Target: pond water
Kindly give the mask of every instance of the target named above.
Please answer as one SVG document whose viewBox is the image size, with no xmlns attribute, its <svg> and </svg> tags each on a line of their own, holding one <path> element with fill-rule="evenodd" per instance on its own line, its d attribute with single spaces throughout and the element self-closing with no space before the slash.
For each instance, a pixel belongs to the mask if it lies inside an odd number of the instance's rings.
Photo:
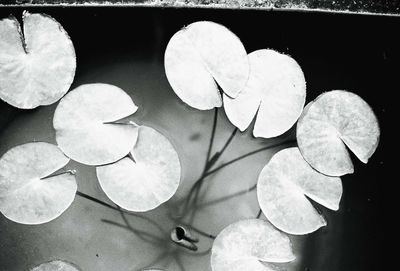
<svg viewBox="0 0 400 271">
<path fill-rule="evenodd" d="M 214 118 L 215 110 L 201 111 L 186 106 L 173 92 L 165 76 L 163 58 L 165 47 L 172 34 L 188 23 L 198 20 L 211 20 L 224 24 L 240 37 L 248 52 L 262 48 L 272 48 L 294 57 L 302 67 L 308 83 L 308 102 L 324 91 L 335 89 L 348 89 L 359 94 L 372 106 L 379 119 L 383 118 L 386 104 L 373 90 L 387 79 L 392 71 L 387 59 L 395 47 L 389 37 L 378 31 L 369 32 L 357 28 L 363 26 L 381 26 L 388 31 L 400 22 L 392 18 L 340 16 L 311 14 L 221 10 L 98 8 L 34 8 L 29 12 L 44 12 L 56 18 L 65 28 L 74 42 L 77 58 L 77 72 L 71 89 L 85 83 L 109 83 L 124 89 L 140 109 L 129 118 L 137 123 L 151 126 L 166 135 L 178 152 L 183 170 L 180 186 L 172 199 L 149 212 L 126 215 L 78 195 L 72 205 L 58 218 L 46 224 L 34 226 L 17 224 L 0 215 L 0 270 L 28 270 L 34 266 L 53 259 L 67 260 L 88 271 L 119 270 L 140 270 L 146 267 L 160 268 L 170 271 L 176 270 L 203 271 L 211 270 L 209 259 L 212 240 L 196 231 L 191 231 L 199 240 L 196 252 L 178 246 L 171 241 L 170 234 L 177 225 L 186 224 L 214 236 L 230 224 L 241 219 L 256 217 L 259 211 L 254 185 L 261 169 L 278 150 L 294 144 L 285 144 L 247 157 L 225 167 L 204 179 L 198 206 L 181 214 L 182 204 L 193 185 L 201 175 L 205 164 Z M 297 259 L 292 263 L 280 265 L 287 270 L 369 270 L 376 263 L 370 256 L 379 252 L 372 248 L 381 241 L 383 230 L 379 224 L 381 191 L 378 175 L 383 171 L 383 142 L 367 166 L 355 160 L 356 174 L 343 177 L 344 193 L 339 212 L 333 212 L 320 207 L 329 225 L 308 236 L 290 236 Z M 13 146 L 33 141 L 56 143 L 52 120 L 56 104 L 25 111 L 15 109 L 1 101 L 0 108 L 0 156 Z M 214 167 L 254 150 L 294 138 L 294 129 L 275 139 L 255 139 L 250 132 L 237 133 Z M 96 177 L 95 168 L 72 161 L 66 167 L 75 170 L 79 191 L 112 205 L 101 189 Z M 234 129 L 222 108 L 217 113 L 217 126 L 212 153 L 222 148 Z M 11 13 L 20 18 L 23 9 L 4 9 L 0 10 L 1 18 Z M 326 32 L 321 33 L 312 29 L 315 23 L 326 25 Z M 374 41 L 380 37 L 380 44 Z"/>
</svg>

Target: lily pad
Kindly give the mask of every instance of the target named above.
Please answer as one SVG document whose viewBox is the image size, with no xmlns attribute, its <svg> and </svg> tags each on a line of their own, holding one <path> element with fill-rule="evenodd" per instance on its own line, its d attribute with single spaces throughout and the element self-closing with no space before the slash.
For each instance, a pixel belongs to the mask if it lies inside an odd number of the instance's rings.
<svg viewBox="0 0 400 271">
<path fill-rule="evenodd" d="M 68 90 L 73 81 L 76 67 L 76 59 L 74 47 L 68 34 L 56 20 L 45 14 L 31 14 L 24 11 L 23 18 L 23 32 L 17 19 L 13 16 L 0 20 L 0 98 L 15 107 L 26 109 L 34 108 L 41 105 L 49 105 L 59 100 Z"/>
<path fill-rule="evenodd" d="M 70 206 L 74 199 L 77 187 L 74 175 L 68 173 L 50 177 L 47 177 L 67 164 L 70 160 L 54 145 L 43 142 L 36 142 L 34 143 L 28 143 L 14 147 L 5 153 L 0 159 L 0 212 L 9 219 L 16 222 L 24 224 L 39 224 L 48 222 L 58 217 Z"/>
<path fill-rule="evenodd" d="M 268 138 L 279 136 L 291 128 L 300 116 L 305 103 L 306 91 L 306 84 L 303 72 L 295 60 L 289 56 L 277 52 L 272 50 L 263 49 L 252 52 L 248 55 L 250 63 L 250 74 L 248 82 L 246 86 L 235 99 L 224 95 L 224 106 L 228 119 L 237 127 L 242 131 L 246 130 L 257 113 L 257 115 L 253 132 L 254 136 Z"/>
<path fill-rule="evenodd" d="M 346 146 L 364 163 L 367 163 L 369 159 L 375 151 L 379 143 L 380 131 L 377 118 L 368 104 L 362 98 L 355 94 L 347 91 L 339 90 L 322 93 L 302 114 L 297 125 L 297 140 L 299 148 L 305 160 L 314 168 L 324 174 L 332 176 L 340 176 L 354 172 L 353 164 Z"/>
<path fill-rule="evenodd" d="M 144 212 L 155 208 L 172 197 L 175 193 L 179 185 L 181 174 L 181 168 L 178 155 L 174 148 L 167 138 L 152 128 L 144 126 L 140 126 L 136 145 L 131 152 L 133 159 L 126 157 L 112 164 L 98 167 L 96 169 L 98 180 L 103 190 L 112 201 L 121 207 L 129 211 Z"/>
<path fill-rule="evenodd" d="M 219 233 L 213 244 L 211 259 L 211 266 L 213 271 L 269 271 L 278 269 L 272 263 L 280 263 L 293 261 L 295 257 L 292 251 L 290 240 L 286 235 L 275 229 L 269 222 L 259 219 L 249 219 L 233 223 Z"/>
<path fill-rule="evenodd" d="M 213 22 L 205 21 L 201 21 L 190 24 L 173 35 L 168 44 L 165 53 L 165 69 L 167 78 L 171 86 L 180 99 L 192 107 L 202 110 L 210 109 L 222 106 L 222 99 L 218 85 L 222 88 L 223 92 L 227 95 L 234 98 L 243 89 L 247 82 L 249 74 L 249 66 L 247 54 L 243 45 L 237 36 L 224 26 Z"/>
<path fill-rule="evenodd" d="M 59 260 L 55 260 L 49 262 L 43 263 L 30 270 L 33 271 L 80 271 L 76 266 L 70 263 L 63 261 Z"/>
<path fill-rule="evenodd" d="M 98 84 L 88 84 L 80 86 L 70 92 L 61 100 L 54 113 L 53 125 L 56 131 L 56 139 L 59 146 L 64 153 L 72 159 L 84 164 L 91 165 L 100 165 L 114 162 L 119 159 L 127 155 L 134 145 L 137 137 L 137 126 L 133 123 L 129 123 L 123 124 L 115 122 L 136 112 L 137 108 L 128 94 L 121 89 L 113 85 L 96 83 Z"/>
<path fill-rule="evenodd" d="M 276 227 L 281 230 L 291 234 L 306 234 L 314 231 L 321 227 L 326 225 L 326 221 L 318 212 L 307 197 L 332 210 L 338 210 L 340 201 L 342 194 L 342 184 L 340 178 L 327 176 L 320 173 L 313 169 L 303 158 L 297 147 L 293 147 L 282 150 L 275 154 L 269 162 L 260 173 L 257 186 L 257 195 L 259 204 L 263 212 L 269 221 Z"/>
</svg>

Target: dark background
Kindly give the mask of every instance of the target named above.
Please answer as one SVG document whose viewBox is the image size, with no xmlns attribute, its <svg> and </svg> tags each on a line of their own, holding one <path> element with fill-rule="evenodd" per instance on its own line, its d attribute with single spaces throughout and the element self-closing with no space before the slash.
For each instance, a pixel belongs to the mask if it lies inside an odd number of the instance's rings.
<svg viewBox="0 0 400 271">
<path fill-rule="evenodd" d="M 339 89 L 349 90 L 358 94 L 370 104 L 379 119 L 381 130 L 381 140 L 377 150 L 368 164 L 364 165 L 353 157 L 355 165 L 355 174 L 343 177 L 344 192 L 339 212 L 323 210 L 328 219 L 328 226 L 307 237 L 302 251 L 303 259 L 297 270 L 336 271 L 381 270 L 386 254 L 384 240 L 389 237 L 386 228 L 388 224 L 384 215 L 389 206 L 387 196 L 394 180 L 387 178 L 386 167 L 389 158 L 383 153 L 391 146 L 387 135 L 395 133 L 395 94 L 399 89 L 399 41 L 400 17 L 284 12 L 195 9 L 130 8 L 52 8 L 30 8 L 29 12 L 44 12 L 56 18 L 65 28 L 74 42 L 78 61 L 77 76 L 106 59 L 116 62 L 121 61 L 132 51 L 137 60 L 150 63 L 162 67 L 165 47 L 170 37 L 183 26 L 198 20 L 211 20 L 227 26 L 242 40 L 248 52 L 263 48 L 271 48 L 290 55 L 299 63 L 303 70 L 307 81 L 307 101 L 311 100 L 324 91 Z M 18 250 L 14 249 L 16 256 L 4 253 L 14 244 L 6 236 L 13 234 L 17 236 L 24 233 L 9 230 L 11 225 L 0 227 L 0 270 L 14 270 L 12 261 L 23 261 L 18 254 Z M 0 129 L 4 129 L 18 117 L 27 114 L 0 101 Z M 4 8 L 0 9 L 0 18 L 13 14 L 19 19 L 23 8 Z M 161 80 L 167 86 L 164 75 L 160 72 L 154 80 Z"/>
</svg>

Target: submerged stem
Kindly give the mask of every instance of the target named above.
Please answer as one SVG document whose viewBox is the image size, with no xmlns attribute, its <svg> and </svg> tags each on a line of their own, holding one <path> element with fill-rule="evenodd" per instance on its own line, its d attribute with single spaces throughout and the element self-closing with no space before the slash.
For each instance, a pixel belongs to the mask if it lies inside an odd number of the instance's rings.
<svg viewBox="0 0 400 271">
<path fill-rule="evenodd" d="M 234 137 L 238 130 L 238 128 L 235 128 L 226 142 L 222 148 L 219 152 L 215 153 L 209 162 L 206 168 L 205 172 L 203 172 L 203 176 L 205 176 L 206 172 L 211 168 L 214 166 L 214 165 L 222 155 L 232 141 Z M 204 181 L 202 181 L 197 189 L 194 201 L 193 202 L 193 206 L 196 206 L 198 201 L 198 197 L 200 193 L 203 182 Z M 192 220 L 194 216 L 194 212 L 192 212 L 192 216 L 191 220 Z M 200 200 L 202 200 L 204 197 L 204 192 L 203 195 Z"/>
<path fill-rule="evenodd" d="M 208 171 L 201 176 L 193 185 L 189 193 L 188 198 L 193 193 L 197 186 L 199 186 L 202 181 L 207 177 L 214 173 L 231 164 L 258 153 L 263 151 L 283 145 L 296 142 L 294 141 L 296 140 L 287 140 L 289 141 L 285 141 L 264 147 L 250 152 L 246 154 L 242 155 L 223 164 L 212 170 Z"/>
<path fill-rule="evenodd" d="M 188 194 L 184 199 L 183 216 L 187 215 L 187 210 L 191 210 L 190 215 L 191 215 L 189 224 L 191 224 L 194 219 L 196 208 L 191 209 L 192 206 L 201 208 L 227 200 L 233 197 L 248 193 L 256 188 L 256 184 L 247 189 L 209 202 L 202 205 L 197 205 L 197 203 L 203 182 L 204 182 L 205 178 L 229 165 L 260 152 L 283 145 L 292 143 L 296 140 L 285 140 L 282 142 L 260 148 L 240 156 L 222 164 L 215 168 L 210 170 L 222 155 L 231 143 L 238 130 L 237 128 L 234 129 L 220 151 L 211 156 L 212 149 L 215 138 L 218 114 L 218 110 L 216 107 L 214 114 L 214 118 L 212 130 L 206 158 L 206 162 L 202 173 L 198 180 L 193 184 Z M 125 214 L 136 216 L 147 220 L 158 228 L 163 234 L 165 232 L 160 225 L 148 218 L 137 215 L 124 210 L 117 206 L 112 205 L 95 198 L 79 191 L 75 194 L 102 205 L 113 210 L 119 211 L 126 225 L 117 224 L 118 226 L 125 227 L 135 233 L 142 235 L 141 237 L 153 238 L 152 242 L 158 242 L 162 240 L 160 238 L 144 231 L 134 229 L 129 223 L 124 215 Z M 188 225 L 190 229 L 202 236 L 212 239 L 216 239 L 216 236 L 203 231 L 191 225 Z M 257 215 L 258 219 L 262 213 L 261 208 Z M 175 222 L 179 222 L 178 220 L 171 217 Z M 115 124 L 124 124 L 122 123 L 112 123 Z M 115 225 L 118 223 L 110 223 Z"/>
<path fill-rule="evenodd" d="M 189 226 L 191 230 L 192 230 L 203 236 L 211 239 L 215 239 L 217 237 L 213 235 L 205 232 L 191 225 L 192 226 Z"/>
<path fill-rule="evenodd" d="M 215 136 L 217 123 L 218 115 L 218 108 L 215 108 L 214 112 L 214 116 L 212 129 L 208 148 L 207 152 L 205 165 L 203 171 L 201 175 L 202 176 L 204 175 L 209 167 L 210 158 Z M 190 210 L 192 196 L 195 188 L 193 187 L 192 187 L 184 203 L 183 212 L 184 214 L 189 208 Z M 196 190 L 195 198 L 197 198 L 197 196 L 198 192 Z"/>
<path fill-rule="evenodd" d="M 287 140 L 289 141 L 285 141 L 267 146 L 264 147 L 253 151 L 246 154 L 242 155 L 223 164 L 212 170 L 207 172 L 204 176 L 205 177 L 206 177 L 212 174 L 229 165 L 236 162 L 253 155 L 263 151 L 283 145 L 287 144 L 294 143 L 297 141 L 295 140 Z"/>
<path fill-rule="evenodd" d="M 215 108 L 214 113 L 214 117 L 212 130 L 210 139 L 209 144 L 209 145 L 206 158 L 204 172 L 206 169 L 206 167 L 209 162 L 211 154 L 213 144 L 215 136 L 217 123 L 218 115 L 218 108 Z"/>
<path fill-rule="evenodd" d="M 238 130 L 238 128 L 235 128 L 232 132 L 230 136 L 225 144 L 219 152 L 218 151 L 219 156 L 221 156 L 232 141 L 234 137 Z"/>
<path fill-rule="evenodd" d="M 77 195 L 102 205 L 108 208 L 119 211 L 121 210 L 119 208 L 102 201 L 98 199 L 84 193 L 79 191 L 77 191 L 76 194 Z"/>
<path fill-rule="evenodd" d="M 161 233 L 165 234 L 166 232 L 160 225 L 151 219 L 147 217 L 143 216 L 139 214 L 134 213 L 124 210 L 118 206 L 114 206 L 84 193 L 79 191 L 77 191 L 76 194 L 77 195 L 97 203 L 113 210 L 119 211 L 123 217 L 123 214 L 125 214 L 139 218 L 147 221 L 156 227 Z"/>
<path fill-rule="evenodd" d="M 125 214 L 134 216 L 138 218 L 143 219 L 154 225 L 162 234 L 166 234 L 166 231 L 157 223 L 151 219 L 138 214 L 135 214 L 124 210 L 118 206 L 114 206 L 91 196 L 82 192 L 78 191 L 75 194 L 86 199 L 104 206 L 110 209 L 120 212 L 122 218 L 125 224 L 125 225 L 120 224 L 112 221 L 106 220 L 102 220 L 103 222 L 124 228 L 128 229 L 137 235 L 143 240 L 153 243 L 158 243 L 163 241 L 163 239 L 157 236 L 147 232 L 133 228 L 125 216 Z M 201 230 L 190 225 L 190 229 L 205 237 L 215 239 L 215 236 L 207 233 Z M 146 236 L 154 240 L 148 240 L 143 237 Z"/>
<path fill-rule="evenodd" d="M 222 155 L 232 141 L 234 137 L 238 130 L 238 128 L 235 128 L 224 145 L 221 149 L 220 151 L 216 152 L 206 164 L 203 172 L 201 176 L 196 182 L 189 193 L 189 197 L 195 190 L 195 195 L 191 205 L 188 206 L 188 210 L 189 209 L 197 204 L 199 194 L 204 180 L 207 175 L 208 170 L 214 166 L 214 165 Z M 192 212 L 192 214 L 191 221 L 193 218 L 194 212 Z"/>
<path fill-rule="evenodd" d="M 256 184 L 251 187 L 247 189 L 239 191 L 229 195 L 221 197 L 205 203 L 195 206 L 199 209 L 201 209 L 211 205 L 217 204 L 226 200 L 228 200 L 232 198 L 246 194 L 252 191 L 256 188 L 257 184 Z"/>
<path fill-rule="evenodd" d="M 153 234 L 138 230 L 134 229 L 129 223 L 124 215 L 124 213 L 132 215 L 137 216 L 137 215 L 129 213 L 123 210 L 119 207 L 114 206 L 100 200 L 84 193 L 77 191 L 76 194 L 77 195 L 94 202 L 104 206 L 113 210 L 119 211 L 126 225 L 122 225 L 112 221 L 107 220 L 103 220 L 103 222 L 117 226 L 123 227 L 126 228 L 132 232 L 137 235 L 143 240 L 152 243 L 156 242 L 160 242 L 163 240 L 162 239 Z M 143 235 L 144 236 L 148 236 L 149 238 L 153 238 L 153 240 L 150 240 L 144 239 Z M 151 222 L 155 223 L 159 228 L 159 225 L 153 221 Z"/>
<path fill-rule="evenodd" d="M 260 218 L 260 217 L 262 213 L 262 212 L 261 208 L 260 208 L 256 217 L 257 219 Z"/>
<path fill-rule="evenodd" d="M 191 209 L 189 223 L 193 223 L 197 205 L 197 203 L 201 188 L 205 178 L 227 166 L 231 164 L 241 160 L 245 158 L 256 154 L 263 151 L 283 145 L 293 143 L 297 140 L 288 140 L 267 146 L 250 152 L 246 154 L 242 155 L 223 164 L 214 169 L 209 171 L 209 170 L 218 160 L 229 145 L 233 139 L 238 129 L 235 128 L 225 144 L 220 151 L 214 154 L 210 161 L 206 164 L 205 169 L 202 174 L 200 178 L 194 183 L 188 194 L 183 214 L 184 215 Z M 192 196 L 194 192 L 194 199 L 190 202 Z M 256 185 L 251 188 L 251 192 L 256 186 Z M 226 199 L 232 198 L 229 195 Z M 224 200 L 217 200 L 220 202 Z M 246 192 L 240 192 L 241 194 Z"/>
</svg>

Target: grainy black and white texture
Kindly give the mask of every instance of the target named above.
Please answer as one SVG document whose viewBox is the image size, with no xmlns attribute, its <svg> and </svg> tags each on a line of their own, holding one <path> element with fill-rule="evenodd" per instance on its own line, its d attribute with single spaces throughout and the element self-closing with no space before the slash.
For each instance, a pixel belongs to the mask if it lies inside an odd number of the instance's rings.
<svg viewBox="0 0 400 271">
<path fill-rule="evenodd" d="M 275 9 L 292 10 L 315 11 L 340 12 L 349 13 L 347 12 L 381 14 L 400 14 L 400 0 L 338 0 L 334 1 L 320 0 L 1 0 L 0 4 L 7 5 L 58 5 L 117 5 L 140 6 L 180 7 L 224 8 L 235 9 L 246 9 L 250 8 L 263 9 Z"/>
<path fill-rule="evenodd" d="M 383 152 L 398 143 L 387 136 L 397 134 L 398 106 L 394 106 L 398 84 L 398 69 L 400 61 L 398 31 L 400 27 L 400 17 L 273 11 L 218 9 L 106 8 L 100 7 L 68 8 L 42 7 L 29 7 L 30 12 L 46 13 L 57 19 L 69 33 L 75 45 L 78 63 L 76 77 L 72 87 L 95 82 L 114 84 L 126 90 L 139 107 L 138 119 L 165 133 L 183 158 L 184 180 L 176 194 L 184 195 L 202 171 L 212 127 L 214 112 L 191 109 L 179 101 L 166 79 L 163 60 L 165 48 L 171 36 L 183 26 L 198 20 L 209 20 L 223 24 L 239 36 L 249 52 L 262 48 L 271 48 L 291 56 L 302 66 L 307 82 L 307 101 L 313 100 L 323 91 L 345 88 L 358 94 L 370 104 L 379 119 L 383 133 L 380 145 L 368 164 L 355 163 L 355 174 L 343 177 L 343 195 L 338 212 L 322 209 L 329 226 L 303 238 L 291 237 L 298 260 L 288 270 L 373 271 L 382 269 L 382 263 L 391 261 L 385 252 L 388 227 L 392 220 L 384 218 L 384 213 L 390 208 L 388 192 L 394 190 L 395 179 L 387 177 L 389 157 Z M 155 246 L 143 241 L 126 229 L 118 226 L 125 222 L 119 212 L 78 196 L 70 208 L 56 220 L 36 227 L 17 224 L 0 215 L 0 270 L 13 271 L 28 270 L 44 262 L 59 259 L 74 263 L 84 271 L 139 270 L 140 266 L 148 265 L 169 248 L 170 241 Z M 0 155 L 15 145 L 34 140 L 56 144 L 52 120 L 57 104 L 41 107 L 28 112 L 13 107 L 0 100 Z M 215 235 L 227 225 L 244 217 L 256 217 L 259 207 L 253 190 L 237 197 L 199 210 L 193 225 Z M 210 188 L 209 201 L 252 186 L 263 166 L 278 149 L 242 159 L 209 178 L 215 184 Z M 96 169 L 71 161 L 71 169 L 75 169 L 79 190 L 103 201 L 107 199 L 96 179 Z M 185 270 L 177 266 L 175 258 L 180 257 L 187 271 L 209 271 L 209 257 L 175 253 L 169 254 L 164 262 L 157 261 L 151 266 L 161 268 L 170 263 L 168 270 Z M 272 142 L 258 141 L 251 137 L 251 133 L 237 134 L 220 162 L 226 162 L 231 159 Z M 221 108 L 218 112 L 218 128 L 215 143 L 215 151 L 222 147 L 234 128 Z M 145 219 L 154 219 L 165 231 L 177 226 L 167 215 L 174 205 L 162 205 L 160 209 L 142 214 Z M 149 230 L 164 238 L 170 233 L 161 234 L 143 218 L 129 217 L 130 224 L 140 230 Z M 21 15 L 26 6 L 0 8 L 0 19 L 10 14 Z M 213 241 L 199 236 L 199 251 L 208 250 Z"/>
</svg>

